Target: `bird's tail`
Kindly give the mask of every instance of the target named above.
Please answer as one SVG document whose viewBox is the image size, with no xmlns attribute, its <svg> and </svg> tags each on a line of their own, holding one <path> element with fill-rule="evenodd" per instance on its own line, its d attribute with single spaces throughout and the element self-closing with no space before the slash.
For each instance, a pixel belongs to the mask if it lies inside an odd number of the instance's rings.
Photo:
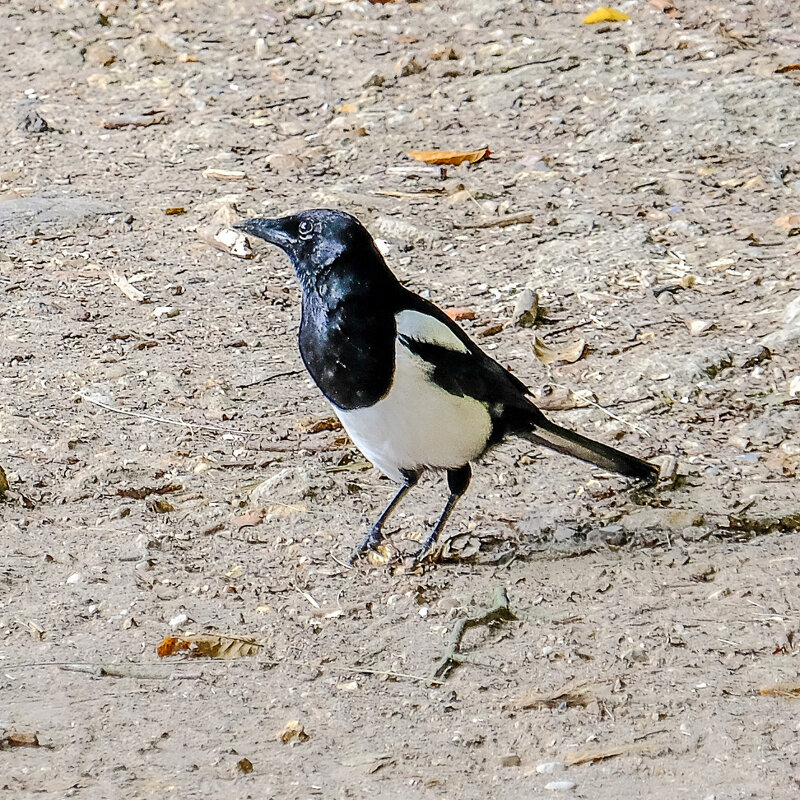
<svg viewBox="0 0 800 800">
<path fill-rule="evenodd" d="M 570 455 L 601 468 L 627 477 L 654 483 L 659 477 L 659 468 L 643 460 L 625 453 L 620 450 L 593 440 L 555 424 L 539 413 L 530 430 L 517 430 L 516 433 L 527 440 L 564 454 Z"/>
</svg>

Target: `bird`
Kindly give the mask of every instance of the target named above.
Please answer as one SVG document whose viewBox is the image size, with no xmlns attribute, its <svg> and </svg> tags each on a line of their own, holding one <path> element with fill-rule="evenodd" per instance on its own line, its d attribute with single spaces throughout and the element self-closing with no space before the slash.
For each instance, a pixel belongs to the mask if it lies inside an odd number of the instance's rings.
<svg viewBox="0 0 800 800">
<path fill-rule="evenodd" d="M 486 353 L 442 309 L 402 285 L 389 268 L 369 232 L 357 218 L 341 210 L 317 208 L 278 218 L 251 218 L 235 223 L 235 227 L 280 248 L 290 258 L 301 289 L 301 318 L 298 336 L 300 356 L 311 378 L 329 402 L 352 441 L 377 468 L 400 486 L 350 557 L 351 564 L 382 541 L 387 520 L 426 470 L 445 472 L 449 492 L 443 511 L 413 558 L 420 563 L 437 541 L 453 510 L 471 482 L 473 464 L 508 437 L 520 438 L 648 485 L 657 482 L 659 471 L 653 464 L 572 431 L 549 420 L 535 404 L 529 387 Z"/>
</svg>

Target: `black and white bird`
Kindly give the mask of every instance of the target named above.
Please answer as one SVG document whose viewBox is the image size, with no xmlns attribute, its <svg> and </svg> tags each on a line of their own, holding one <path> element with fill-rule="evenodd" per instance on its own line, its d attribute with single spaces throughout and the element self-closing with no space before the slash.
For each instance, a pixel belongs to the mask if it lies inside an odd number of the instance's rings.
<svg viewBox="0 0 800 800">
<path fill-rule="evenodd" d="M 237 223 L 236 227 L 281 248 L 290 257 L 302 290 L 302 312 L 298 346 L 304 363 L 314 382 L 328 399 L 350 437 L 371 462 L 401 486 L 354 553 L 352 560 L 381 541 L 386 520 L 425 470 L 445 470 L 450 491 L 443 513 L 415 556 L 421 560 L 436 541 L 456 503 L 470 485 L 471 465 L 508 436 L 517 436 L 630 478 L 653 482 L 659 476 L 656 466 L 552 423 L 534 404 L 528 387 L 480 349 L 455 322 L 436 306 L 402 286 L 388 267 L 368 232 L 355 217 L 337 210 L 314 209 L 277 219 L 256 218 Z"/>
</svg>

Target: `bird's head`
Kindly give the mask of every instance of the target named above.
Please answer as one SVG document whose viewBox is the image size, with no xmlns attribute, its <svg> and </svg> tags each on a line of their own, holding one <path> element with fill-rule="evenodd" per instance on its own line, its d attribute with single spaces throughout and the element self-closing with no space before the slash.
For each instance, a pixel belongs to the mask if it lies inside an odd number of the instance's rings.
<svg viewBox="0 0 800 800">
<path fill-rule="evenodd" d="M 311 209 L 278 219 L 254 218 L 235 223 L 236 228 L 278 246 L 289 256 L 304 290 L 318 286 L 321 279 L 330 279 L 332 272 L 342 272 L 339 278 L 354 278 L 367 279 L 388 273 L 388 269 L 368 232 L 355 217 L 342 211 L 327 209 Z"/>
</svg>

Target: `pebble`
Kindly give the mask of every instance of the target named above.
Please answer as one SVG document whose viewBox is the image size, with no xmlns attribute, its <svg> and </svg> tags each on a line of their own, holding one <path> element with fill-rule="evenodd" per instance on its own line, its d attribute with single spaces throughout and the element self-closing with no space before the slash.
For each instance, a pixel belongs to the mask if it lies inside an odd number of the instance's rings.
<svg viewBox="0 0 800 800">
<path fill-rule="evenodd" d="M 184 613 L 181 613 L 170 619 L 168 624 L 172 628 L 177 628 L 185 624 L 189 619 L 188 614 Z"/>
<path fill-rule="evenodd" d="M 562 762 L 554 761 L 549 762 L 542 762 L 536 766 L 536 772 L 540 774 L 552 774 L 556 772 L 560 772 L 564 768 L 564 764 Z"/>
<path fill-rule="evenodd" d="M 517 299 L 512 317 L 512 321 L 515 326 L 527 328 L 532 327 L 536 324 L 539 310 L 539 299 L 537 294 L 530 288 L 525 288 L 519 295 Z"/>
<path fill-rule="evenodd" d="M 570 791 L 575 788 L 576 785 L 574 781 L 568 780 L 549 781 L 545 786 L 545 789 L 555 791 Z"/>
<path fill-rule="evenodd" d="M 82 581 L 83 577 L 81 573 L 77 572 L 69 576 L 66 580 L 66 584 L 76 584 Z"/>
</svg>

